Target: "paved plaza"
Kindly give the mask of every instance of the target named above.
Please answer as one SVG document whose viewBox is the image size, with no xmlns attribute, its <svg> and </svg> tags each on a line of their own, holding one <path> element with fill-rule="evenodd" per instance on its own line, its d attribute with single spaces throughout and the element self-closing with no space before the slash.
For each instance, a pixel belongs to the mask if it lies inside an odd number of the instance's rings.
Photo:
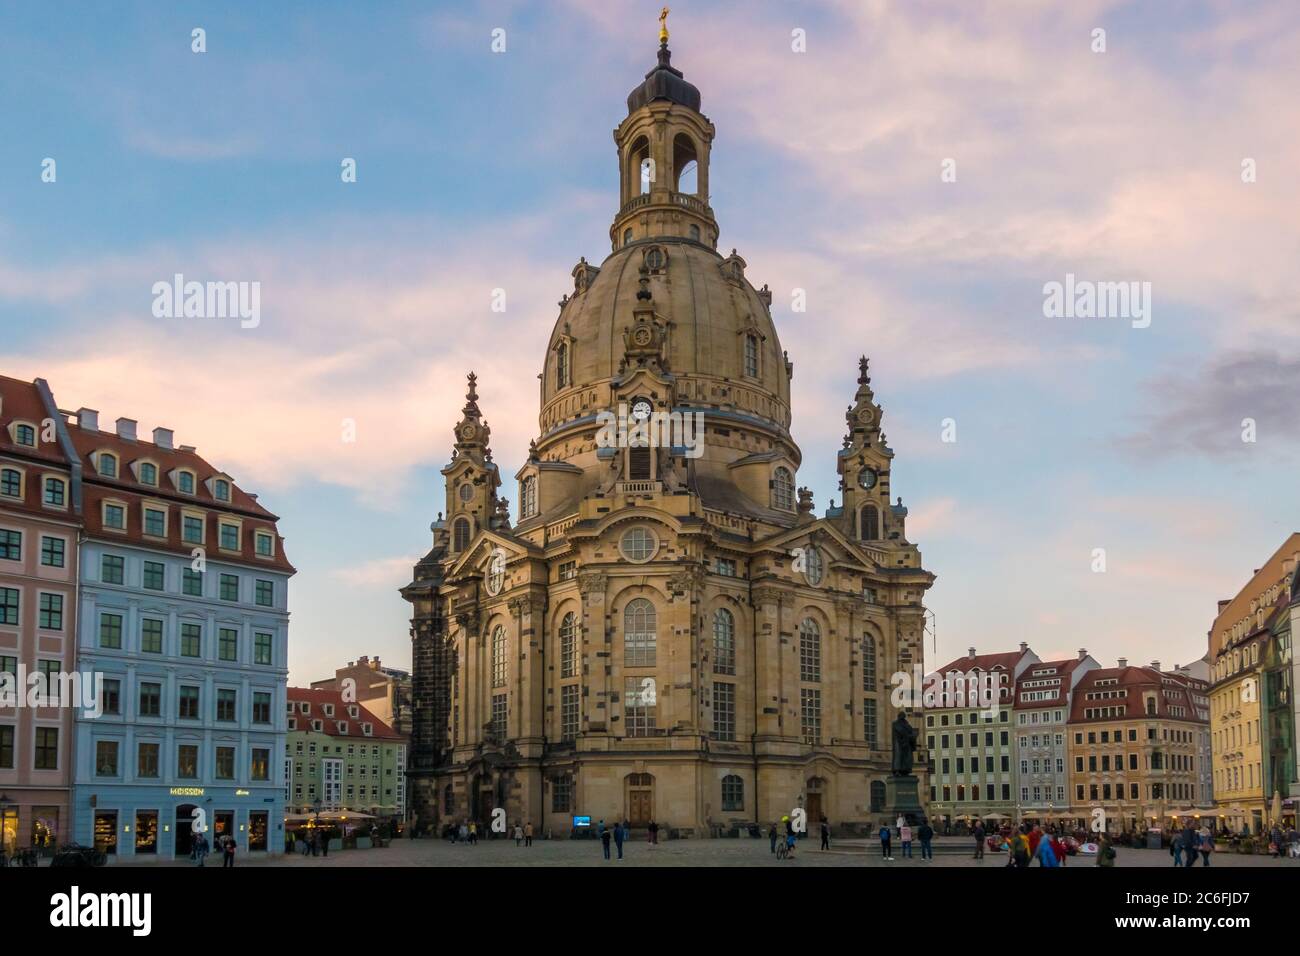
<svg viewBox="0 0 1300 956">
<path fill-rule="evenodd" d="M 272 858 L 238 857 L 235 867 L 394 867 L 433 866 L 648 867 L 755 866 L 795 868 L 811 867 L 976 868 L 1004 868 L 1005 856 L 990 854 L 978 861 L 963 850 L 970 845 L 967 840 L 936 840 L 936 854 L 932 862 L 921 861 L 918 846 L 913 860 L 901 858 L 896 844 L 894 862 L 882 861 L 876 841 L 834 841 L 830 851 L 820 851 L 814 838 L 802 841 L 793 860 L 780 862 L 771 854 L 767 839 L 676 840 L 652 846 L 643 841 L 624 844 L 624 860 L 617 860 L 616 850 L 611 846 L 611 861 L 604 861 L 598 840 L 535 840 L 533 847 L 516 846 L 512 839 L 483 840 L 474 846 L 430 839 L 395 841 L 387 848 L 332 851 L 328 857 L 304 857 L 300 853 Z M 1300 862 L 1223 852 L 1213 855 L 1210 867 L 1253 867 L 1300 871 Z M 1118 849 L 1117 867 L 1173 867 L 1168 851 Z M 1095 867 L 1095 857 L 1070 857 L 1066 867 Z M 193 866 L 187 861 L 123 864 L 138 866 Z M 211 855 L 206 866 L 220 867 L 220 858 Z"/>
</svg>

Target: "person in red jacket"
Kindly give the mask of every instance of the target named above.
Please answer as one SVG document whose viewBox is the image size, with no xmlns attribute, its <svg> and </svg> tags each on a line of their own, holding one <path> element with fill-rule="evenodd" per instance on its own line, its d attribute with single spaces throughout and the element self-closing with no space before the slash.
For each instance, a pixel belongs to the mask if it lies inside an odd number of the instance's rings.
<svg viewBox="0 0 1300 956">
<path fill-rule="evenodd" d="M 1061 866 L 1065 866 L 1068 853 L 1068 847 L 1063 838 L 1058 835 L 1051 838 L 1053 849 Z"/>
<path fill-rule="evenodd" d="M 1028 835 L 1031 859 L 1036 856 L 1039 843 L 1043 838 L 1043 832 L 1039 826 L 1035 825 Z"/>
</svg>

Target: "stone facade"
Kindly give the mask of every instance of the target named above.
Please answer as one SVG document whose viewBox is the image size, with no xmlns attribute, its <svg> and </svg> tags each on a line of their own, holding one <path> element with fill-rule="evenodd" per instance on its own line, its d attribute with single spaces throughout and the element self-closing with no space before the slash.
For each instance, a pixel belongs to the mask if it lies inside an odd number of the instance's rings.
<svg viewBox="0 0 1300 956">
<path fill-rule="evenodd" d="M 880 822 L 889 767 L 890 674 L 920 665 L 925 593 L 934 580 L 905 534 L 906 508 L 889 500 L 891 458 L 864 357 L 837 461 L 842 500 L 817 518 L 810 492 L 795 483 L 802 456 L 789 431 L 792 364 L 781 347 L 771 313 L 771 293 L 750 285 L 741 256 L 716 253 L 717 224 L 708 201 L 708 159 L 714 126 L 698 111 L 699 94 L 671 65 L 665 44 L 657 67 L 629 98 L 629 115 L 616 131 L 622 200 L 611 231 L 613 251 L 598 268 L 580 259 L 552 333 L 543 365 L 538 436 L 516 478 L 520 508 L 511 524 L 473 374 L 445 476 L 446 514 L 433 524 L 433 546 L 401 593 L 413 606 L 413 734 L 410 771 L 412 804 L 422 826 L 472 819 L 489 824 L 494 809 L 557 834 L 569 833 L 576 815 L 659 824 L 682 835 L 708 835 L 747 823 L 776 821 L 797 807 L 848 830 Z"/>
</svg>

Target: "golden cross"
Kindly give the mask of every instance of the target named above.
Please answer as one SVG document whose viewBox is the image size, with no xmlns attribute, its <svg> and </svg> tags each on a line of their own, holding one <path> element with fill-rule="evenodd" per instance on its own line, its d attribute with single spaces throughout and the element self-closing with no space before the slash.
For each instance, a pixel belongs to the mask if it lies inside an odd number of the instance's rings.
<svg viewBox="0 0 1300 956">
<path fill-rule="evenodd" d="M 660 26 L 659 38 L 661 43 L 666 43 L 669 36 L 666 24 L 666 19 L 670 12 L 670 8 L 664 5 L 659 16 Z"/>
</svg>

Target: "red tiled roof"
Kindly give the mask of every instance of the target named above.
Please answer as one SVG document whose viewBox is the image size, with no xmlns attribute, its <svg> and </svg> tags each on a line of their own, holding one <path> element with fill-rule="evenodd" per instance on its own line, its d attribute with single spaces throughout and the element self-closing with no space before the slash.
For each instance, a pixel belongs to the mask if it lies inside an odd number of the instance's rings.
<svg viewBox="0 0 1300 956">
<path fill-rule="evenodd" d="M 80 522 L 72 506 L 71 487 L 65 488 L 65 508 L 47 508 L 42 505 L 43 493 L 41 474 L 55 472 L 70 482 L 71 468 L 58 440 L 51 442 L 42 441 L 43 422 L 49 415 L 36 384 L 0 375 L 0 457 L 24 466 L 26 477 L 23 499 L 0 498 L 0 505 L 6 508 L 58 521 Z M 32 446 L 17 444 L 11 435 L 10 425 L 16 421 L 30 424 L 36 431 L 36 444 Z"/>
<path fill-rule="evenodd" d="M 1082 661 L 1077 657 L 1066 660 L 1056 661 L 1046 661 L 1030 665 L 1022 672 L 1016 682 L 1015 702 L 1017 710 L 1058 707 L 1065 703 L 1072 672 Z M 1045 686 L 1026 688 L 1030 692 L 1054 692 L 1049 696 L 1038 700 L 1024 701 L 1021 697 L 1021 686 L 1024 682 L 1049 680 L 1058 678 L 1060 682 L 1054 686 Z M 1043 673 L 1054 669 L 1056 673 Z"/>
<path fill-rule="evenodd" d="M 70 438 L 82 459 L 85 526 L 88 534 L 102 540 L 124 540 L 134 544 L 189 554 L 195 545 L 181 541 L 181 509 L 186 506 L 205 511 L 204 547 L 210 559 L 232 561 L 294 573 L 294 569 L 284 554 L 284 542 L 274 523 L 279 519 L 231 481 L 231 502 L 218 501 L 207 488 L 206 480 L 222 473 L 194 451 L 163 448 L 149 441 L 124 439 L 113 433 L 91 430 L 69 423 Z M 167 535 L 166 539 L 143 536 L 143 509 L 139 503 L 145 499 L 167 504 Z M 101 504 L 105 498 L 124 499 L 129 503 L 125 533 L 103 528 Z M 219 519 L 222 514 L 243 518 L 239 552 L 225 552 L 219 548 Z M 118 457 L 117 478 L 100 476 L 90 455 L 102 451 L 109 451 Z M 138 482 L 131 464 L 144 459 L 154 462 L 159 470 L 157 487 Z M 276 538 L 273 558 L 258 557 L 255 548 L 256 530 L 270 531 Z M 184 494 L 174 485 L 170 472 L 184 468 L 195 473 L 195 494 Z"/>
<path fill-rule="evenodd" d="M 297 718 L 297 731 L 310 731 L 310 720 L 321 720 L 322 732 L 330 736 L 361 740 L 385 740 L 391 742 L 405 742 L 407 738 L 397 733 L 360 703 L 345 701 L 341 691 L 288 687 L 287 700 L 295 705 L 291 718 Z M 371 735 L 364 735 L 361 723 L 372 723 Z M 325 704 L 333 704 L 334 717 L 326 716 L 324 708 Z M 310 705 L 310 713 L 303 714 L 299 706 L 302 702 Z M 348 707 L 357 707 L 358 717 L 350 717 Z M 347 732 L 340 731 L 339 723 L 347 723 Z"/>
<path fill-rule="evenodd" d="M 1012 687 L 1015 677 L 1015 669 L 1021 659 L 1028 651 L 1017 650 L 1012 652 L 997 653 L 972 656 L 968 655 L 954 660 L 939 670 L 938 674 L 941 680 L 955 671 L 965 675 L 974 671 L 982 673 L 998 672 L 1007 674 L 1007 678 L 1001 685 L 999 693 L 999 702 L 1009 703 L 1013 700 Z"/>
<path fill-rule="evenodd" d="M 1099 668 L 1086 673 L 1075 689 L 1071 705 L 1070 723 L 1104 723 L 1119 720 L 1147 719 L 1144 702 L 1144 691 L 1155 691 L 1156 710 L 1155 718 L 1165 720 L 1183 720 L 1194 723 L 1205 723 L 1208 718 L 1201 719 L 1194 698 L 1195 694 L 1204 695 L 1207 689 L 1205 682 L 1173 674 L 1159 672 L 1147 667 L 1128 666 L 1123 668 Z M 1102 707 L 1124 707 L 1124 715 L 1108 717 L 1085 717 L 1085 711 Z M 1104 692 L 1109 690 L 1128 690 L 1126 697 L 1087 700 L 1088 692 Z M 1186 711 L 1187 716 L 1175 716 L 1170 711 L 1170 706 L 1182 706 Z M 1100 686 L 1101 681 L 1115 681 Z M 1165 694 L 1170 691 L 1171 699 Z"/>
</svg>

